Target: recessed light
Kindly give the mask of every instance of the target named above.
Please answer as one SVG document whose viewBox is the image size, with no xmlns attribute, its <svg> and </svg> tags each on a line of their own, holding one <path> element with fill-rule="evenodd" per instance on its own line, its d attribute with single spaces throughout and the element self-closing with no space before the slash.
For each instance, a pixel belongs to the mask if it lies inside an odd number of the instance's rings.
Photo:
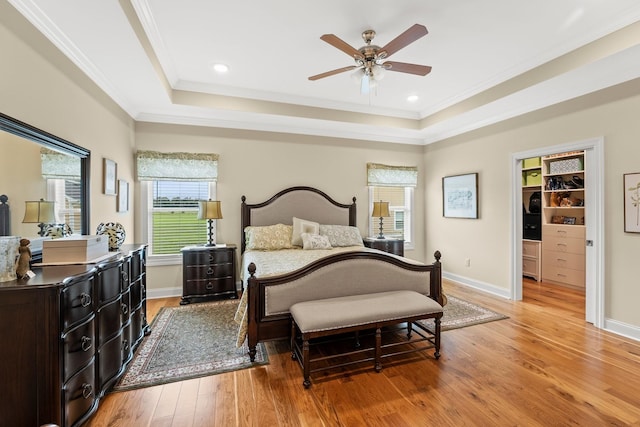
<svg viewBox="0 0 640 427">
<path fill-rule="evenodd" d="M 407 97 L 407 101 L 410 102 L 414 102 L 418 101 L 419 97 L 416 95 L 411 95 Z"/>
<path fill-rule="evenodd" d="M 219 63 L 215 63 L 212 65 L 212 69 L 216 72 L 221 73 L 225 73 L 229 71 L 229 67 L 227 65 Z"/>
</svg>

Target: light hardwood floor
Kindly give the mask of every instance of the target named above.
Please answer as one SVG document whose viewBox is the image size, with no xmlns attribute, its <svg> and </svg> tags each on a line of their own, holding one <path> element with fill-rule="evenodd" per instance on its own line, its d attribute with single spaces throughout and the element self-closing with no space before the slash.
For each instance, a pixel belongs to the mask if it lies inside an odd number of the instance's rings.
<svg viewBox="0 0 640 427">
<path fill-rule="evenodd" d="M 368 369 L 324 377 L 321 372 L 312 377 L 313 387 L 304 391 L 300 368 L 290 357 L 288 342 L 268 343 L 269 365 L 198 379 L 108 395 L 88 426 L 424 426 L 561 426 L 640 425 L 640 343 L 596 329 L 584 321 L 584 296 L 579 292 L 526 280 L 524 284 L 524 301 L 516 302 L 499 298 L 450 283 L 445 283 L 445 292 L 508 315 L 509 319 L 444 332 L 442 338 L 442 357 L 437 361 L 429 354 L 412 356 L 409 362 L 385 366 L 381 373 Z M 148 301 L 148 309 L 151 317 L 164 305 L 178 305 L 178 298 Z"/>
</svg>

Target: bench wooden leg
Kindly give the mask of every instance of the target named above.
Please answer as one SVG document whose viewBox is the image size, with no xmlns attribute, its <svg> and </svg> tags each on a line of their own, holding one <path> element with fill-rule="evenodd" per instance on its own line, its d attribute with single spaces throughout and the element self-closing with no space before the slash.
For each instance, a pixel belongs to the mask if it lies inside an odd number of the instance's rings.
<svg viewBox="0 0 640 427">
<path fill-rule="evenodd" d="M 303 345 L 302 349 L 303 369 L 303 385 L 306 390 L 311 386 L 310 377 L 310 371 L 309 348 L 309 341 L 307 337 L 303 333 Z"/>
<path fill-rule="evenodd" d="M 407 322 L 407 340 L 410 340 L 412 335 L 413 327 L 413 322 Z"/>
<path fill-rule="evenodd" d="M 291 357 L 294 361 L 296 359 L 295 346 L 295 339 L 296 335 L 295 334 L 296 330 L 296 326 L 294 321 L 292 319 L 291 324 L 291 332 L 290 341 Z"/>
<path fill-rule="evenodd" d="M 375 337 L 375 368 L 376 372 L 380 372 L 382 370 L 381 355 L 382 357 L 381 336 L 381 328 L 377 328 L 376 330 Z"/>
</svg>

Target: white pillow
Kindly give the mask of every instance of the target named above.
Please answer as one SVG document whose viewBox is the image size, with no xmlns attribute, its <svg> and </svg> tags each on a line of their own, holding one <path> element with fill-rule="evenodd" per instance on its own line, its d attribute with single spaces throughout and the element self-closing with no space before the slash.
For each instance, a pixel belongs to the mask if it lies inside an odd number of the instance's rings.
<svg viewBox="0 0 640 427">
<path fill-rule="evenodd" d="M 301 239 L 303 243 L 303 249 L 306 250 L 329 249 L 332 248 L 330 244 L 327 236 L 317 234 L 301 233 Z"/>
<path fill-rule="evenodd" d="M 303 242 L 301 238 L 301 233 L 318 234 L 319 232 L 319 223 L 293 217 L 293 224 L 292 237 L 291 244 L 295 246 L 303 246 Z"/>
<path fill-rule="evenodd" d="M 359 229 L 353 226 L 335 225 L 320 225 L 318 234 L 327 236 L 332 247 L 364 246 L 362 238 Z"/>
</svg>

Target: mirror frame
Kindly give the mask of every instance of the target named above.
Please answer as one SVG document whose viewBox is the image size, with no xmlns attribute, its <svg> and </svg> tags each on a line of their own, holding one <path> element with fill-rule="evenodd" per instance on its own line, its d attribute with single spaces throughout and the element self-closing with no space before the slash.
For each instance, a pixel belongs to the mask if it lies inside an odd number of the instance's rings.
<svg viewBox="0 0 640 427">
<path fill-rule="evenodd" d="M 4 114 L 0 112 L 0 129 L 32 141 L 52 149 L 60 151 L 66 154 L 72 155 L 80 158 L 81 164 L 81 234 L 85 235 L 89 234 L 90 222 L 90 150 L 84 148 L 16 119 Z"/>
</svg>

